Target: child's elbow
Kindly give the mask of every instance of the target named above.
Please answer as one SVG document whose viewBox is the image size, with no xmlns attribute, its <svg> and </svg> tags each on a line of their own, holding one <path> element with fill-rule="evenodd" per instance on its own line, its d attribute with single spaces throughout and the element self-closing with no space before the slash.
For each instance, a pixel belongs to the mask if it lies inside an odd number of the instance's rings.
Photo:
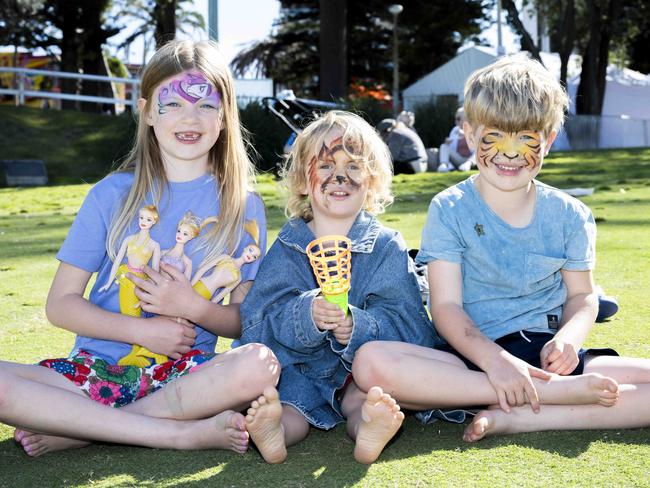
<svg viewBox="0 0 650 488">
<path fill-rule="evenodd" d="M 61 300 L 54 296 L 50 293 L 47 298 L 45 308 L 45 313 L 48 320 L 51 324 L 57 327 L 61 327 L 62 319 L 62 308 Z"/>
</svg>

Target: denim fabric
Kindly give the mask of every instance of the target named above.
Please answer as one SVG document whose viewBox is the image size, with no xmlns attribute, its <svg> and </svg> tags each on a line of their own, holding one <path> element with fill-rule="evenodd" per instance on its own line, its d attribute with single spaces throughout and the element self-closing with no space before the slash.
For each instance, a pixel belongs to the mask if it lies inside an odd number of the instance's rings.
<svg viewBox="0 0 650 488">
<path fill-rule="evenodd" d="M 437 195 L 431 203 L 422 236 L 421 248 L 416 260 L 425 263 L 439 259 L 461 265 L 463 306 L 478 328 L 488 337 L 493 340 L 521 330 L 555 333 L 562 317 L 562 307 L 566 298 L 566 289 L 561 276 L 560 270 L 588 270 L 594 268 L 596 228 L 592 214 L 586 205 L 574 198 L 556 189 L 535 181 L 536 203 L 534 214 L 528 226 L 520 228 L 510 226 L 489 208 L 475 187 L 475 175 Z"/>
<path fill-rule="evenodd" d="M 291 220 L 283 227 L 260 267 L 255 283 L 241 306 L 242 330 L 242 343 L 262 342 L 272 349 L 281 363 L 282 373 L 278 388 L 282 402 L 294 406 L 316 427 L 328 429 L 343 421 L 337 391 L 343 387 L 350 372 L 356 350 L 366 342 L 376 340 L 402 341 L 432 347 L 435 341 L 433 328 L 422 303 L 413 264 L 400 234 L 384 227 L 373 217 L 362 211 L 357 218 L 348 235 L 352 242 L 351 287 L 349 294 L 349 308 L 355 326 L 348 346 L 340 345 L 330 332 L 318 330 L 311 317 L 311 303 L 319 292 L 305 249 L 314 236 L 302 219 Z"/>
</svg>

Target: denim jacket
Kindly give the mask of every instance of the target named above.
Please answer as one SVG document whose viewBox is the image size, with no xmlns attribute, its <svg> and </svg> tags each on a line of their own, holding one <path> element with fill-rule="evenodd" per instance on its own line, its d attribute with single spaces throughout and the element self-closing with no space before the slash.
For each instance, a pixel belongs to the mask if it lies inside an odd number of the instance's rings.
<svg viewBox="0 0 650 488">
<path fill-rule="evenodd" d="M 278 387 L 281 401 L 295 407 L 316 427 L 328 429 L 343 421 L 337 393 L 345 384 L 350 372 L 355 353 L 364 343 L 375 340 L 403 341 L 430 347 L 434 345 L 434 330 L 422 303 L 416 276 L 403 239 L 398 232 L 383 227 L 376 219 L 365 212 L 360 212 L 348 235 L 352 242 L 351 283 L 348 299 L 354 325 L 349 344 L 345 346 L 337 342 L 331 332 L 318 330 L 311 316 L 311 302 L 320 292 L 307 257 L 305 249 L 314 236 L 303 219 L 294 219 L 285 224 L 261 265 L 253 286 L 241 306 L 242 330 L 242 343 L 262 342 L 272 349 L 281 363 L 282 373 Z"/>
</svg>

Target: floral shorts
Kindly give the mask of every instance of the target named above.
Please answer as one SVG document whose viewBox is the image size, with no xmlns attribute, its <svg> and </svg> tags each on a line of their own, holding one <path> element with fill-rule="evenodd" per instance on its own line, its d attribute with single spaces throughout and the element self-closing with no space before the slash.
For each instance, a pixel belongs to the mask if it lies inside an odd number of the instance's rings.
<svg viewBox="0 0 650 488">
<path fill-rule="evenodd" d="M 201 365 L 214 358 L 217 354 L 194 350 L 190 351 L 177 360 L 171 360 L 161 364 L 155 364 L 145 368 L 134 366 L 122 366 L 110 363 L 100 358 L 82 350 L 76 355 L 69 358 L 49 359 L 41 361 L 39 365 L 52 369 L 66 377 L 72 381 L 93 400 L 112 407 L 119 407 L 127 405 L 158 390 L 173 380 L 194 371 Z"/>
</svg>

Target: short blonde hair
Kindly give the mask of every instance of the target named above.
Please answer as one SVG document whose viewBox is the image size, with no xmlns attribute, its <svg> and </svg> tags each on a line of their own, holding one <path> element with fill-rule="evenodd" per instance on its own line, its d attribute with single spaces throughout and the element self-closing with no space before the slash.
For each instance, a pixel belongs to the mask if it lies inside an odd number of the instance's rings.
<svg viewBox="0 0 650 488">
<path fill-rule="evenodd" d="M 308 125 L 296 139 L 282 172 L 285 186 L 289 193 L 285 213 L 290 218 L 298 217 L 309 220 L 313 217 L 311 204 L 305 192 L 309 185 L 307 174 L 310 161 L 317 156 L 328 134 L 335 130 L 342 132 L 342 146 L 349 155 L 363 160 L 369 175 L 368 191 L 364 205 L 365 210 L 374 215 L 381 213 L 394 200 L 391 192 L 392 170 L 391 156 L 387 147 L 373 127 L 357 115 L 348 112 L 335 110 L 328 112 Z"/>
<path fill-rule="evenodd" d="M 503 57 L 492 64 L 478 70 L 471 74 L 465 85 L 464 94 L 464 108 L 468 122 L 475 128 L 479 126 L 493 127 L 508 132 L 517 132 L 526 130 L 541 131 L 547 136 L 553 131 L 559 130 L 562 125 L 569 102 L 568 96 L 556 78 L 540 63 L 523 54 Z"/>
</svg>

